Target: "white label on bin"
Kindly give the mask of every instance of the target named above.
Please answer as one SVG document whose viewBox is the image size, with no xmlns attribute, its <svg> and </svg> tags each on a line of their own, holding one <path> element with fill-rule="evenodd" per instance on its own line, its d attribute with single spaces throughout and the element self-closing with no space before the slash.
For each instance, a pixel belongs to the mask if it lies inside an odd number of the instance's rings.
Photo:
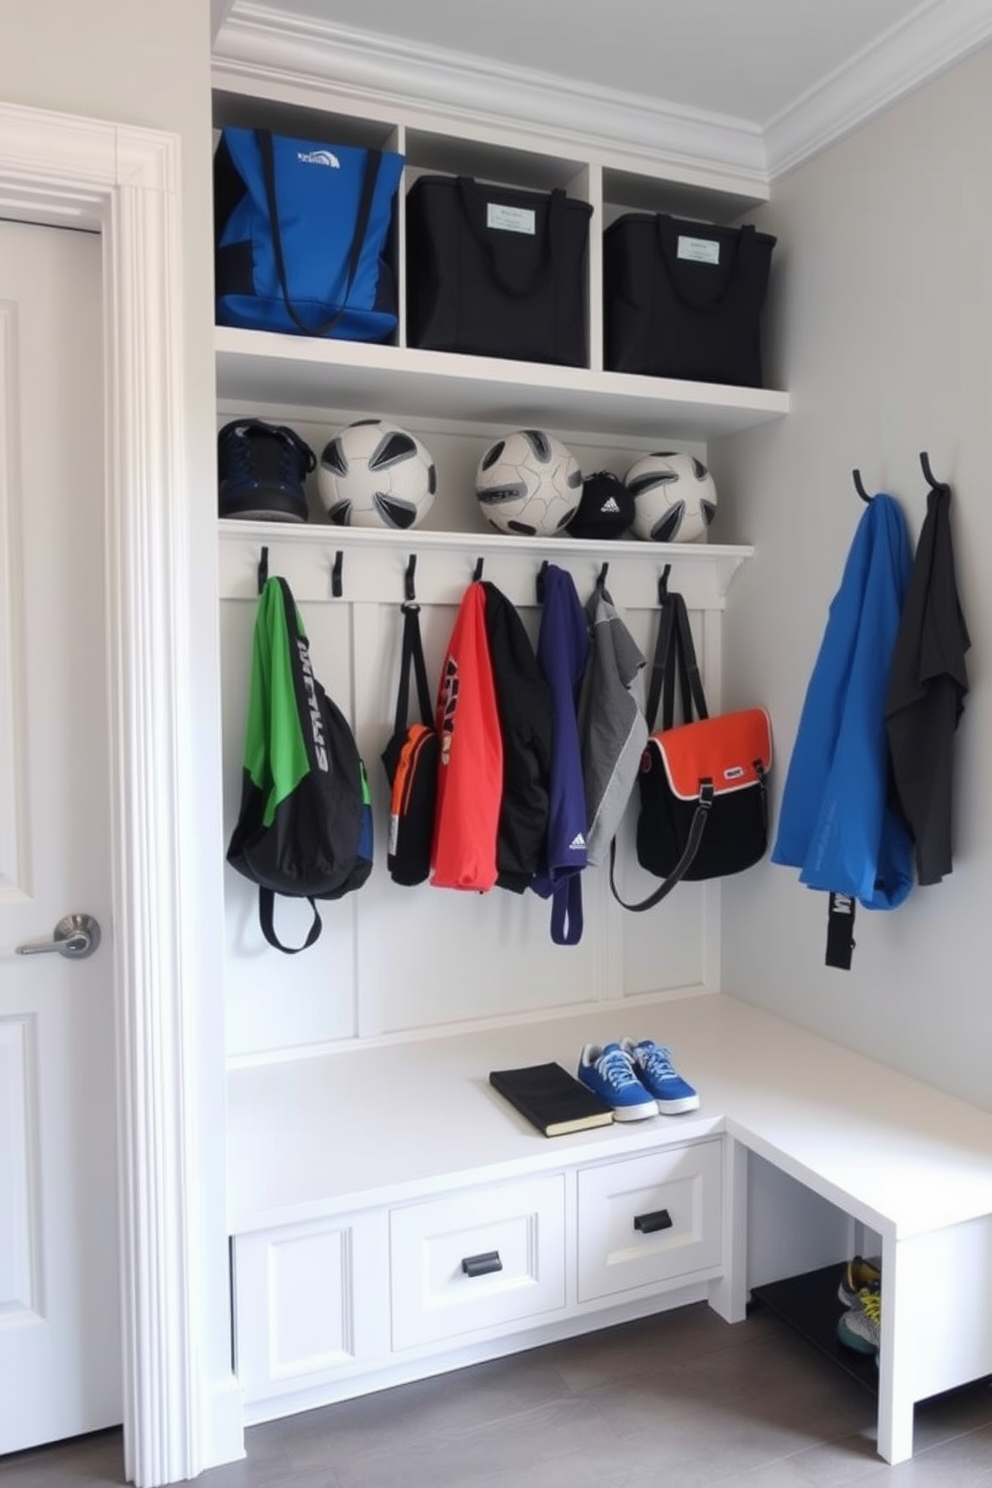
<svg viewBox="0 0 992 1488">
<path fill-rule="evenodd" d="M 679 235 L 677 246 L 677 258 L 718 265 L 720 260 L 720 241 Z"/>
<path fill-rule="evenodd" d="M 536 212 L 532 209 L 519 208 L 490 202 L 487 206 L 487 226 L 491 229 L 536 235 Z"/>
</svg>

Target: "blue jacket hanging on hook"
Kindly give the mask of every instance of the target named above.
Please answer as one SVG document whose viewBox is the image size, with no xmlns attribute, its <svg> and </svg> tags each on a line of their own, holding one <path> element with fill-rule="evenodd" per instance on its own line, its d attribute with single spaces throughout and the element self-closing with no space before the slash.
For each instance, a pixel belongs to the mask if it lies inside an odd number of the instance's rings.
<svg viewBox="0 0 992 1488">
<path fill-rule="evenodd" d="M 870 909 L 893 909 L 904 901 L 912 886 L 912 849 L 907 825 L 892 804 L 885 712 L 889 675 L 911 568 L 910 546 L 902 509 L 893 497 L 878 493 L 867 504 L 856 531 L 808 687 L 785 785 L 772 861 L 800 869 L 800 881 L 811 888 L 849 897 Z"/>
</svg>

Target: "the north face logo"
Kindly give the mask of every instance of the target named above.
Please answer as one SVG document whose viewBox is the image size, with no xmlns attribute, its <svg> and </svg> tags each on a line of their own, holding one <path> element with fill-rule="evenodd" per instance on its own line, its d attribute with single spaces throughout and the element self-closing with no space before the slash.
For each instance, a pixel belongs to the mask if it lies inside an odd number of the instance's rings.
<svg viewBox="0 0 992 1488">
<path fill-rule="evenodd" d="M 328 150 L 315 150 L 307 152 L 301 151 L 297 152 L 297 158 L 300 163 L 317 164 L 337 169 L 341 168 L 338 157 L 332 152 Z"/>
</svg>

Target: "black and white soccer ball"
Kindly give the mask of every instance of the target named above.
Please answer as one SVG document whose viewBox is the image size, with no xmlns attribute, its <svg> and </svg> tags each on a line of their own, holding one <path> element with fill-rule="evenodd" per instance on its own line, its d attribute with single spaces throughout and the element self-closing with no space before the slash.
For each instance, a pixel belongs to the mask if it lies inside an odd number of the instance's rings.
<svg viewBox="0 0 992 1488">
<path fill-rule="evenodd" d="M 353 422 L 342 429 L 325 445 L 317 469 L 318 492 L 331 522 L 342 526 L 379 527 L 406 530 L 421 524 L 433 505 L 437 487 L 436 465 L 424 444 L 408 431 L 384 419 L 371 418 Z"/>
<path fill-rule="evenodd" d="M 716 512 L 717 496 L 714 480 L 707 468 L 698 458 L 685 452 L 654 452 L 636 461 L 627 472 L 624 482 L 634 499 L 634 513 L 631 531 L 639 538 L 657 542 L 694 542 L 704 538 Z"/>
<path fill-rule="evenodd" d="M 540 430 L 526 429 L 507 433 L 492 443 L 484 452 L 477 469 L 476 490 L 484 517 L 496 529 L 509 534 L 550 536 L 563 532 L 578 508 L 582 495 L 582 473 L 576 458 L 566 446 L 552 434 Z"/>
</svg>

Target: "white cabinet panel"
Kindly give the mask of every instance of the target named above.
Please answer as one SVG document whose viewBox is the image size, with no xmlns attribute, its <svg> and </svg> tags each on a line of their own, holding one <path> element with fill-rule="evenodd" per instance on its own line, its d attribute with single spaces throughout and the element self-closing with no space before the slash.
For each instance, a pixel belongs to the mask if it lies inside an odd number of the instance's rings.
<svg viewBox="0 0 992 1488">
<path fill-rule="evenodd" d="M 388 1273 L 386 1217 L 382 1212 L 324 1220 L 236 1238 L 234 1255 L 237 1347 L 237 1370 L 246 1401 L 318 1383 L 388 1352 L 388 1306 L 385 1280 Z"/>
<path fill-rule="evenodd" d="M 579 1302 L 584 1302 L 626 1290 L 655 1285 L 719 1266 L 721 1259 L 721 1143 L 713 1141 L 583 1170 L 578 1175 L 579 1209 L 578 1258 Z"/>
<path fill-rule="evenodd" d="M 393 1349 L 403 1349 L 535 1317 L 565 1307 L 564 1176 L 558 1175 L 455 1195 L 391 1211 L 390 1243 L 393 1308 Z"/>
</svg>

